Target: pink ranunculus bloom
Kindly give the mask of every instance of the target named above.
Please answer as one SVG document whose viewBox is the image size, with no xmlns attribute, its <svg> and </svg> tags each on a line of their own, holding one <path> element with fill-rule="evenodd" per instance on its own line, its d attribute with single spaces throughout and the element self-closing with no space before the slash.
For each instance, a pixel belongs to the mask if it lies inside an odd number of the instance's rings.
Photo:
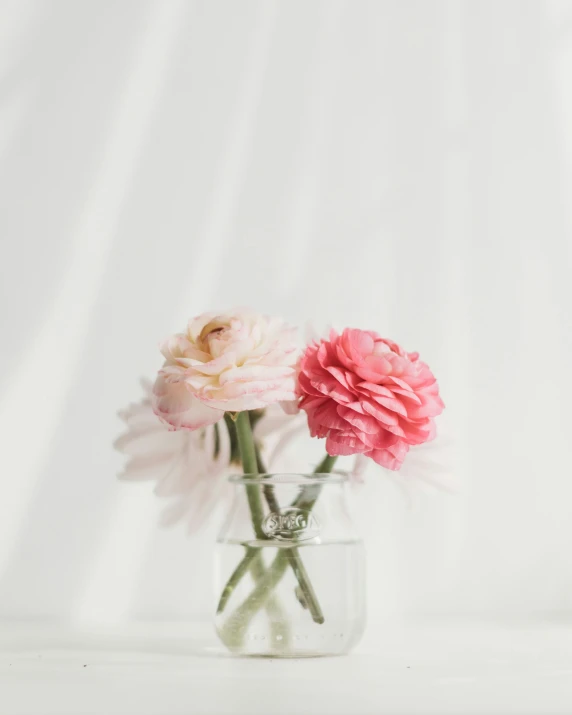
<svg viewBox="0 0 572 715">
<path fill-rule="evenodd" d="M 410 446 L 422 444 L 432 439 L 435 434 L 434 417 L 442 412 L 444 405 L 440 397 L 436 380 L 428 366 L 420 360 L 417 353 L 408 353 L 395 343 L 381 337 L 374 332 L 346 328 L 340 336 L 333 330 L 329 339 L 309 345 L 300 360 L 298 382 L 299 407 L 306 411 L 312 437 L 326 438 L 326 451 L 331 455 L 363 454 L 388 469 L 399 470 Z"/>
<path fill-rule="evenodd" d="M 185 333 L 174 334 L 160 346 L 166 361 L 160 370 L 153 389 L 153 408 L 157 416 L 172 429 L 194 430 L 215 423 L 226 413 L 264 408 L 273 403 L 295 399 L 296 367 L 298 352 L 294 329 L 284 324 L 282 320 L 244 311 L 236 311 L 224 314 L 208 313 L 191 320 Z"/>
</svg>

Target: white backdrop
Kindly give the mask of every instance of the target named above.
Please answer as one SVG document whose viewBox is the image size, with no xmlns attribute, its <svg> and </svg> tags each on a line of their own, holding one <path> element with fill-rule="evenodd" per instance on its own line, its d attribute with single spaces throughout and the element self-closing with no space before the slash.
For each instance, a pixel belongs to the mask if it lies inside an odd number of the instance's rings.
<svg viewBox="0 0 572 715">
<path fill-rule="evenodd" d="M 2 335 L 0 386 L 0 616 L 112 623 L 128 618 L 179 618 L 207 614 L 210 606 L 210 558 L 218 518 L 192 540 L 182 531 L 156 528 L 160 506 L 148 484 L 126 485 L 114 480 L 123 460 L 110 448 L 121 427 L 115 411 L 140 396 L 138 378 L 159 368 L 157 340 L 202 310 L 242 305 L 285 316 L 290 322 L 373 328 L 421 354 L 439 377 L 447 410 L 440 422 L 448 438 L 445 461 L 457 484 L 458 496 L 416 491 L 412 504 L 380 470 L 371 469 L 355 506 L 368 546 L 370 615 L 376 619 L 441 615 L 511 618 L 565 617 L 572 612 L 572 539 L 570 301 L 572 114 L 572 2 L 504 0 L 422 1 L 210 0 L 3 0 L 0 4 L 0 144 Z"/>
</svg>

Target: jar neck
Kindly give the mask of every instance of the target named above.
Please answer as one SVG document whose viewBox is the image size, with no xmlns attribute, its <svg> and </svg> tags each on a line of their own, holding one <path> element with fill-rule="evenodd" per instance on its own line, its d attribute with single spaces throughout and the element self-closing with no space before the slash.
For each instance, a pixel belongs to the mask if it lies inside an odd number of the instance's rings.
<svg viewBox="0 0 572 715">
<path fill-rule="evenodd" d="M 239 533 L 256 540 L 260 546 L 263 542 L 281 542 L 283 546 L 293 542 L 317 543 L 324 537 L 333 540 L 346 538 L 342 535 L 353 533 L 346 498 L 347 475 L 334 474 L 328 475 L 275 474 L 271 475 L 243 475 L 230 478 L 233 488 L 234 497 L 225 535 L 236 538 Z"/>
</svg>

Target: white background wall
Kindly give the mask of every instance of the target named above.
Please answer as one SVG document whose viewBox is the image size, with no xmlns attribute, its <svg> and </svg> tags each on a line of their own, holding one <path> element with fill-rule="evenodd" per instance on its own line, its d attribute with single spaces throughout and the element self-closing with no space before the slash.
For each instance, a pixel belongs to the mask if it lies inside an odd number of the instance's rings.
<svg viewBox="0 0 572 715">
<path fill-rule="evenodd" d="M 373 328 L 422 353 L 439 377 L 448 410 L 441 423 L 448 438 L 445 460 L 458 485 L 457 497 L 417 491 L 412 505 L 380 471 L 371 470 L 355 504 L 369 549 L 370 611 L 374 619 L 440 614 L 507 618 L 564 617 L 572 612 L 571 337 L 572 2 L 512 0 L 264 1 L 118 0 L 4 0 L 0 4 L 0 210 L 2 339 L 0 382 L 0 618 L 45 617 L 110 623 L 131 617 L 173 618 L 208 613 L 211 599 L 209 569 L 217 518 L 196 538 L 155 527 L 160 505 L 148 486 L 116 483 L 122 460 L 110 447 L 121 426 L 115 410 L 139 398 L 138 376 L 152 375 L 160 363 L 156 341 L 204 309 L 242 305 L 284 315 L 290 322 Z"/>
</svg>

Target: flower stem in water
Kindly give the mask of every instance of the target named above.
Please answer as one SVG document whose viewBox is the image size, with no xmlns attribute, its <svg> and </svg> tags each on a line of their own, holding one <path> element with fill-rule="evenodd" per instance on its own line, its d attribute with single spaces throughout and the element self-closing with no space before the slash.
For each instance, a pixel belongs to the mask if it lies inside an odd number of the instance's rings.
<svg viewBox="0 0 572 715">
<path fill-rule="evenodd" d="M 271 564 L 267 573 L 275 571 L 276 585 L 280 580 L 284 572 L 286 565 L 290 563 L 298 581 L 307 607 L 311 610 L 313 620 L 317 623 L 324 623 L 324 617 L 297 548 L 285 549 L 280 552 Z M 249 569 L 252 547 L 248 547 L 246 554 L 233 572 L 224 589 L 216 613 L 222 613 L 229 599 L 237 585 Z M 306 486 L 294 501 L 291 506 L 311 511 L 322 489 L 322 484 Z M 314 473 L 318 474 L 331 472 L 335 464 L 337 457 L 327 455 L 316 468 Z M 255 590 L 247 600 L 250 605 L 249 610 L 243 603 L 243 611 L 252 610 L 252 616 L 262 607 L 263 603 L 258 608 L 254 608 L 254 604 L 261 601 L 261 595 Z M 260 581 L 258 585 L 273 582 L 268 580 Z M 265 494 L 267 501 L 269 495 Z M 283 554 L 287 551 L 288 555 Z"/>
</svg>

